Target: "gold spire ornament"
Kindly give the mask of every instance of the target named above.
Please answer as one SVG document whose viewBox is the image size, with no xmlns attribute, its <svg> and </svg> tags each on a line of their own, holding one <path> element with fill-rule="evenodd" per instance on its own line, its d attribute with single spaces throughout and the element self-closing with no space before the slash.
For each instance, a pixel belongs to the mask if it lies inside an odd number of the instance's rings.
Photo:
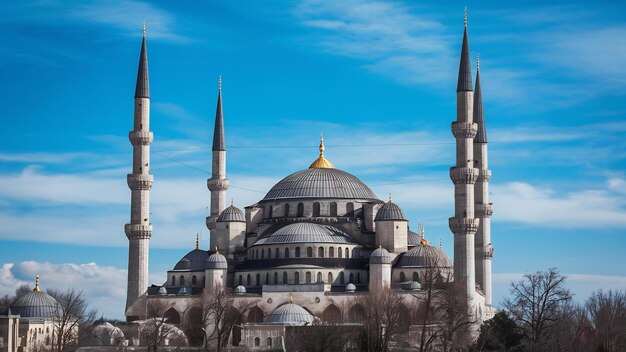
<svg viewBox="0 0 626 352">
<path fill-rule="evenodd" d="M 428 245 L 429 245 L 429 243 L 425 238 L 425 234 L 424 225 L 420 223 L 419 222 L 418 229 L 421 238 L 420 239 L 420 244 L 425 246 Z"/>
<path fill-rule="evenodd" d="M 39 287 L 39 276 L 37 273 L 36 278 L 35 286 L 33 290 L 35 292 L 39 292 L 41 291 Z"/>
<path fill-rule="evenodd" d="M 320 134 L 319 156 L 309 167 L 309 168 L 320 169 L 330 169 L 334 168 L 333 164 L 326 159 L 325 160 L 324 154 L 325 148 L 323 138 L 323 134 Z"/>
<path fill-rule="evenodd" d="M 388 203 L 392 203 L 392 196 L 390 192 L 388 199 Z"/>
</svg>

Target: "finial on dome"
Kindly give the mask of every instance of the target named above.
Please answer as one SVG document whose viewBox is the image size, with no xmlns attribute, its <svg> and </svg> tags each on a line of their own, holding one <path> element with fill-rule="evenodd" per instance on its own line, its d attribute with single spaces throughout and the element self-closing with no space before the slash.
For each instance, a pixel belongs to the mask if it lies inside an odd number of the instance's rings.
<svg viewBox="0 0 626 352">
<path fill-rule="evenodd" d="M 467 7 L 465 7 L 464 10 L 464 27 L 467 27 L 468 13 Z"/>
<path fill-rule="evenodd" d="M 323 133 L 320 133 L 319 155 L 318 159 L 317 159 L 308 167 L 311 168 L 315 168 L 319 169 L 326 168 L 334 168 L 334 167 L 324 156 L 325 147 L 324 144 Z"/>
<path fill-rule="evenodd" d="M 199 233 L 196 234 L 195 249 L 198 250 L 199 248 Z"/>
<path fill-rule="evenodd" d="M 292 304 L 294 303 L 293 296 L 291 292 L 289 294 L 289 303 Z"/>
<path fill-rule="evenodd" d="M 39 283 L 39 276 L 37 273 L 36 278 L 35 286 L 33 290 L 35 292 L 40 292 Z"/>
<path fill-rule="evenodd" d="M 234 198 L 231 198 L 231 206 L 234 206 Z"/>
<path fill-rule="evenodd" d="M 425 238 L 425 232 L 424 225 L 420 223 L 418 225 L 418 230 L 421 238 L 420 239 L 420 244 L 423 245 L 428 245 L 429 243 Z"/>
<path fill-rule="evenodd" d="M 388 202 L 388 203 L 392 203 L 392 197 L 391 193 L 389 193 Z"/>
<path fill-rule="evenodd" d="M 215 254 L 219 254 L 219 250 L 217 246 L 215 248 Z"/>
</svg>

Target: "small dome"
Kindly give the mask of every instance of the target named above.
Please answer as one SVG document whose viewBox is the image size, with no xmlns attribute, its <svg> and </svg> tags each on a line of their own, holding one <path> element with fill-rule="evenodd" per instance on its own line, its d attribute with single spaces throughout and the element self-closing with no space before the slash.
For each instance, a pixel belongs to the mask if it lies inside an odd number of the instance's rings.
<svg viewBox="0 0 626 352">
<path fill-rule="evenodd" d="M 287 225 L 283 227 L 266 237 L 260 239 L 253 245 L 292 243 L 328 243 L 349 244 L 353 243 L 352 239 L 346 233 L 339 229 L 331 226 L 305 222 L 300 222 Z"/>
<path fill-rule="evenodd" d="M 14 314 L 18 314 L 23 318 L 57 318 L 62 315 L 63 310 L 57 300 L 51 296 L 39 290 L 38 285 L 34 291 L 28 292 L 16 299 L 9 307 L 13 315 Z"/>
<path fill-rule="evenodd" d="M 370 259 L 370 264 L 390 264 L 391 262 L 391 258 L 389 252 L 384 248 L 380 247 L 377 249 L 371 254 Z"/>
<path fill-rule="evenodd" d="M 232 205 L 223 210 L 221 214 L 219 216 L 216 221 L 219 222 L 246 222 L 244 214 L 240 209 L 231 204 Z"/>
<path fill-rule="evenodd" d="M 180 295 L 187 295 L 191 294 L 191 288 L 186 286 L 184 286 L 180 288 L 177 294 Z"/>
<path fill-rule="evenodd" d="M 265 320 L 266 323 L 274 324 L 295 325 L 300 325 L 311 324 L 314 320 L 314 316 L 298 305 L 292 303 L 288 303 L 275 309 Z"/>
<path fill-rule="evenodd" d="M 398 261 L 398 267 L 451 267 L 452 265 L 449 258 L 442 249 L 433 246 L 425 243 L 416 246 L 404 253 Z"/>
<path fill-rule="evenodd" d="M 103 324 L 98 325 L 94 328 L 93 333 L 95 339 L 94 343 L 97 345 L 110 346 L 114 346 L 123 345 L 125 338 L 124 334 L 120 328 L 114 326 L 108 322 L 104 322 Z"/>
<path fill-rule="evenodd" d="M 205 268 L 205 262 L 209 256 L 209 252 L 204 250 L 198 249 L 194 249 L 185 255 L 176 265 L 173 270 L 203 271 Z"/>
<path fill-rule="evenodd" d="M 407 235 L 407 245 L 410 247 L 412 247 L 420 244 L 422 239 L 421 235 L 412 231 L 409 228 Z"/>
<path fill-rule="evenodd" d="M 410 291 L 415 291 L 421 289 L 421 285 L 419 282 L 415 281 L 409 281 L 411 282 L 402 283 L 402 289 Z"/>
<path fill-rule="evenodd" d="M 247 293 L 246 287 L 242 285 L 238 285 L 234 290 L 234 293 L 237 294 L 243 294 Z"/>
<path fill-rule="evenodd" d="M 345 292 L 355 292 L 356 290 L 356 286 L 354 284 L 350 283 L 348 283 L 345 287 Z"/>
<path fill-rule="evenodd" d="M 160 295 L 167 295 L 167 290 L 164 286 L 160 287 L 157 294 Z"/>
<path fill-rule="evenodd" d="M 228 268 L 228 264 L 226 259 L 223 255 L 218 252 L 216 252 L 208 257 L 205 264 L 205 268 L 208 269 L 226 269 Z"/>
<path fill-rule="evenodd" d="M 375 217 L 375 221 L 398 220 L 403 221 L 407 221 L 407 220 L 403 212 L 399 206 L 391 201 L 391 199 L 386 203 L 380 207 Z"/>
</svg>

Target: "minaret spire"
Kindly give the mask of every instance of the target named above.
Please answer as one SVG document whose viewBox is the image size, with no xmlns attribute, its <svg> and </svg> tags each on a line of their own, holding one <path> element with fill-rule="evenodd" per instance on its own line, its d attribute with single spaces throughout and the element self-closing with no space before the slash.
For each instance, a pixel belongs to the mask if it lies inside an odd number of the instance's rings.
<svg viewBox="0 0 626 352">
<path fill-rule="evenodd" d="M 131 210 L 130 223 L 125 225 L 125 232 L 129 242 L 129 253 L 128 276 L 126 311 L 127 320 L 131 321 L 142 318 L 141 313 L 132 313 L 128 310 L 140 297 L 146 293 L 148 284 L 149 242 L 152 232 L 152 225 L 150 221 L 150 192 L 153 181 L 153 177 L 150 172 L 150 145 L 153 139 L 153 134 L 150 130 L 150 96 L 148 74 L 148 62 L 146 44 L 145 23 L 144 25 L 134 102 L 134 128 L 129 133 L 129 139 L 133 147 L 133 160 L 132 173 L 127 175 L 127 184 L 131 191 Z M 141 309 L 135 309 L 134 312 L 141 312 Z"/>
<path fill-rule="evenodd" d="M 218 93 L 212 147 L 212 177 L 207 180 L 207 186 L 210 191 L 211 195 L 210 213 L 206 220 L 207 227 L 210 231 L 210 246 L 215 247 L 218 243 L 218 235 L 216 229 L 216 220 L 225 208 L 226 197 L 226 193 L 229 183 L 226 177 L 226 153 L 225 140 L 224 123 L 222 103 L 222 78 L 220 74 L 218 81 Z"/>
<path fill-rule="evenodd" d="M 474 92 L 473 118 L 476 123 L 478 127 L 477 135 L 475 136 L 474 141 L 476 143 L 487 143 L 487 137 L 485 125 L 484 116 L 482 97 L 482 93 L 480 81 L 480 66 L 479 57 L 477 57 L 476 64 L 477 69 L 476 74 L 476 80 Z"/>
<path fill-rule="evenodd" d="M 460 63 L 458 77 L 457 92 L 464 91 L 472 91 L 471 63 L 469 47 L 469 43 L 467 29 L 467 9 L 465 9 L 464 22 L 464 32 L 461 53 Z"/>
</svg>

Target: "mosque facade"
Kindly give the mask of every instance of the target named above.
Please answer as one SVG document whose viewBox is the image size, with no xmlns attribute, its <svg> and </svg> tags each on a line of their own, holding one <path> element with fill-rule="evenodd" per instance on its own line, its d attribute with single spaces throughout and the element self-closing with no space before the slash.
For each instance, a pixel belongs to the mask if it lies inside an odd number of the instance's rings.
<svg viewBox="0 0 626 352">
<path fill-rule="evenodd" d="M 273 186 L 261 200 L 242 209 L 226 202 L 229 181 L 227 177 L 227 147 L 223 113 L 221 79 L 218 89 L 212 151 L 212 173 L 207 182 L 211 204 L 206 224 L 210 232 L 210 250 L 201 249 L 199 243 L 167 272 L 162 284 L 148 287 L 149 243 L 152 233 L 149 205 L 153 177 L 150 171 L 150 147 L 153 137 L 150 127 L 150 95 L 145 31 L 142 42 L 135 96 L 134 128 L 128 135 L 133 148 L 133 169 L 126 179 L 131 192 L 131 220 L 124 228 L 129 241 L 128 292 L 125 314 L 129 322 L 146 318 L 146 306 L 152 302 L 163 302 L 170 308 L 167 314 L 173 324 L 181 324 L 198 315 L 198 297 L 225 287 L 236 302 L 248 302 L 254 307 L 249 311 L 248 328 L 244 327 L 237 343 L 259 347 L 281 338 L 282 326 L 307 324 L 316 319 L 333 322 L 357 322 L 364 308 L 357 303 L 359 296 L 389 288 L 404 296 L 403 303 L 408 307 L 416 304 L 429 270 L 437 267 L 440 281 L 452 281 L 464 289 L 471 315 L 479 322 L 492 316 L 491 264 L 493 256 L 490 223 L 493 207 L 489 200 L 489 183 L 491 172 L 488 167 L 487 138 L 478 68 L 473 86 L 467 29 L 465 25 L 462 45 L 457 90 L 457 116 L 450 126 L 456 142 L 456 162 L 450 169 L 450 177 L 454 185 L 454 214 L 448 221 L 454 240 L 453 260 L 438 246 L 433 245 L 425 238 L 422 226 L 411 226 L 400 206 L 391 199 L 382 200 L 357 177 L 337 168 L 325 157 L 324 139 L 320 137 L 319 154 L 308 167 L 288 175 Z"/>
</svg>

